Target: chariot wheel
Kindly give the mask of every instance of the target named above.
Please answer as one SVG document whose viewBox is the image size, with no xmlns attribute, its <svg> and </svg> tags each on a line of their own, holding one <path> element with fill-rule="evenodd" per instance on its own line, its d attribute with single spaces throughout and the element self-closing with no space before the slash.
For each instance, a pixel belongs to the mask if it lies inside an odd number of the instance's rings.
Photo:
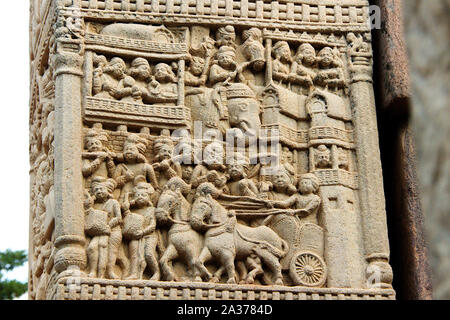
<svg viewBox="0 0 450 320">
<path fill-rule="evenodd" d="M 316 254 L 311 252 L 303 252 L 305 251 L 295 253 L 292 258 L 290 263 L 289 274 L 295 285 L 299 286 L 314 287 L 322 287 L 325 283 L 327 276 L 327 269 L 323 259 Z"/>
</svg>

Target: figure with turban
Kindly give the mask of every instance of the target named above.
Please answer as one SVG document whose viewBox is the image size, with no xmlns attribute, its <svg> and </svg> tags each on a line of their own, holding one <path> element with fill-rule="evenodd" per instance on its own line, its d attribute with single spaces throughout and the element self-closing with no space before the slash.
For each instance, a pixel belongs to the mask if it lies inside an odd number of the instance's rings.
<svg viewBox="0 0 450 320">
<path fill-rule="evenodd" d="M 143 137 L 133 133 L 128 136 L 124 142 L 123 153 L 117 157 L 120 163 L 117 166 L 114 174 L 114 178 L 117 183 L 118 188 L 121 188 L 120 198 L 119 202 L 123 202 L 125 194 L 132 192 L 134 178 L 140 175 L 145 177 L 147 182 L 151 184 L 155 190 L 160 190 L 159 186 L 153 166 L 148 163 L 144 155 L 147 148 L 147 142 Z"/>
<path fill-rule="evenodd" d="M 151 200 L 151 196 L 154 192 L 152 185 L 146 182 L 145 176 L 139 176 L 134 179 L 134 187 L 132 193 L 128 193 L 125 197 L 122 207 L 124 214 L 124 220 L 123 235 L 129 241 L 128 246 L 128 250 L 130 258 L 130 273 L 127 278 L 131 280 L 142 279 L 144 269 L 148 266 L 152 274 L 151 279 L 156 281 L 160 279 L 160 272 L 156 250 L 158 242 L 158 235 L 156 229 L 156 224 L 155 209 Z"/>
<path fill-rule="evenodd" d="M 108 138 L 106 132 L 98 130 L 92 129 L 85 134 L 85 145 L 86 151 L 82 153 L 83 161 L 82 172 L 85 179 L 85 187 L 89 188 L 93 176 L 101 176 L 105 178 L 112 178 L 115 168 L 114 160 L 115 154 L 109 151 L 107 147 Z"/>
<path fill-rule="evenodd" d="M 113 192 L 116 186 L 116 182 L 112 179 L 108 179 L 99 176 L 93 178 L 91 185 L 91 191 L 92 197 L 86 190 L 85 197 L 85 210 L 86 214 L 85 231 L 86 235 L 91 238 L 89 245 L 87 249 L 89 277 L 98 278 L 103 278 L 118 279 L 119 277 L 115 273 L 114 269 L 119 249 L 122 239 L 122 233 L 121 228 L 122 218 L 120 206 L 117 200 L 113 199 Z"/>
</svg>

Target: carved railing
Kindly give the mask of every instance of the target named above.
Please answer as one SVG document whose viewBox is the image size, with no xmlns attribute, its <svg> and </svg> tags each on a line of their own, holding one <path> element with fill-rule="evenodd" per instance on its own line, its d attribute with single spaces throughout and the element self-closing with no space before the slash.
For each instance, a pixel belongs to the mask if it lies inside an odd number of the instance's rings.
<svg viewBox="0 0 450 320">
<path fill-rule="evenodd" d="M 272 1 L 256 0 L 142 0 L 74 0 L 66 6 L 78 6 L 82 9 L 109 12 L 129 12 L 141 14 L 163 15 L 184 17 L 189 16 L 204 18 L 249 19 L 261 21 L 280 23 L 289 22 L 296 23 L 301 22 L 309 24 L 365 25 L 368 20 L 368 2 L 364 0 L 353 0 L 341 1 L 327 0 L 317 1 L 305 0 L 301 1 L 287 0 Z"/>
<path fill-rule="evenodd" d="M 314 127 L 309 130 L 309 138 L 310 140 L 333 139 L 342 141 L 348 143 L 353 143 L 354 141 L 353 135 L 353 131 L 349 130 L 345 130 L 337 128 L 331 127 Z"/>
<path fill-rule="evenodd" d="M 189 109 L 183 106 L 149 105 L 134 103 L 130 103 L 92 97 L 87 97 L 84 112 L 86 121 L 95 122 L 100 122 L 135 125 L 144 127 L 161 124 L 175 128 L 182 127 L 189 127 L 191 119 Z"/>
</svg>

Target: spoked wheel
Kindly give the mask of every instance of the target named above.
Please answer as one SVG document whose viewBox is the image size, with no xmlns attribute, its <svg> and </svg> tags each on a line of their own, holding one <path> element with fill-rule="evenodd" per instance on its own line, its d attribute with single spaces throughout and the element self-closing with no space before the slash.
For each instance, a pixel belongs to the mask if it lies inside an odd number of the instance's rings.
<svg viewBox="0 0 450 320">
<path fill-rule="evenodd" d="M 299 252 L 294 254 L 291 261 L 289 270 L 291 279 L 293 280 L 294 284 L 299 286 L 314 287 L 322 287 L 325 283 L 327 276 L 327 269 L 323 259 L 316 254 L 311 252 Z"/>
</svg>

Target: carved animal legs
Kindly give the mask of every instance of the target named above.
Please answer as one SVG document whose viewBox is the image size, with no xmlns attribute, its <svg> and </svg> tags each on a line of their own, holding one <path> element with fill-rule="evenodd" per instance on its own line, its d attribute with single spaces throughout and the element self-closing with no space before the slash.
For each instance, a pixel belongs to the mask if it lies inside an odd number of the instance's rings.
<svg viewBox="0 0 450 320">
<path fill-rule="evenodd" d="M 200 273 L 202 277 L 206 277 L 206 281 L 210 281 L 212 277 L 212 275 L 207 269 L 204 264 L 207 261 L 211 260 L 212 256 L 208 248 L 205 245 L 202 250 L 199 256 L 199 257 L 195 263 L 195 265 Z"/>
<path fill-rule="evenodd" d="M 277 285 L 283 285 L 282 270 L 282 268 L 277 257 L 268 251 L 264 249 L 260 248 L 255 248 L 254 251 L 257 256 L 261 258 L 264 262 L 272 271 L 275 279 L 274 283 Z"/>
<path fill-rule="evenodd" d="M 247 257 L 246 262 L 247 267 L 251 270 L 248 274 L 246 278 L 246 283 L 251 284 L 253 284 L 256 277 L 264 273 L 262 267 L 260 258 L 255 255 L 250 255 L 252 256 Z"/>
<path fill-rule="evenodd" d="M 178 281 L 177 277 L 173 271 L 171 265 L 170 267 L 170 262 L 178 257 L 178 253 L 177 250 L 173 244 L 170 244 L 167 248 L 164 254 L 161 258 L 160 261 L 161 269 L 164 276 L 167 281 Z"/>
<path fill-rule="evenodd" d="M 228 278 L 227 283 L 230 284 L 236 284 L 236 275 L 234 262 L 235 258 L 235 253 L 227 250 L 225 250 L 221 252 L 221 258 L 220 256 L 221 263 L 224 267 L 227 273 Z"/>
</svg>

